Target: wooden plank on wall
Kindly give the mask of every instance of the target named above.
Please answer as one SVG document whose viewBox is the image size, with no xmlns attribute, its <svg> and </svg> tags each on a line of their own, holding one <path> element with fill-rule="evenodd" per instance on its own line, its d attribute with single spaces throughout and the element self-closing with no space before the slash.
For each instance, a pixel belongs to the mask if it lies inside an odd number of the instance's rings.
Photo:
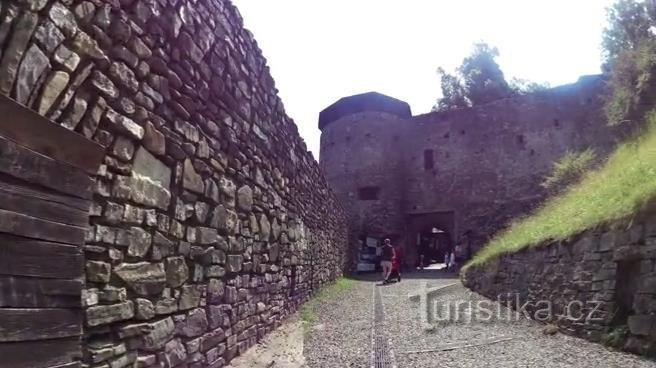
<svg viewBox="0 0 656 368">
<path fill-rule="evenodd" d="M 81 307 L 81 300 L 82 280 L 43 279 L 0 275 L 0 307 L 27 308 L 77 308 Z"/>
<path fill-rule="evenodd" d="M 91 203 L 91 201 L 66 195 L 61 195 L 49 190 L 33 185 L 21 180 L 16 179 L 10 176 L 4 174 L 0 174 L 0 191 L 13 194 L 24 197 L 28 197 L 58 204 L 79 210 L 88 213 Z"/>
<path fill-rule="evenodd" d="M 0 234 L 0 274 L 22 276 L 28 276 L 46 278 L 69 279 L 78 278 L 83 274 L 84 264 L 84 256 L 80 247 L 35 240 Z"/>
<path fill-rule="evenodd" d="M 0 171 L 14 177 L 77 197 L 88 199 L 91 195 L 92 180 L 84 171 L 64 163 L 59 162 L 23 147 L 5 138 L 0 137 Z"/>
<path fill-rule="evenodd" d="M 82 334 L 82 330 L 83 318 L 81 309 L 6 309 L 0 308 L 0 343 L 26 341 L 34 341 L 78 336 Z"/>
<path fill-rule="evenodd" d="M 81 357 L 80 338 L 67 338 L 65 339 L 48 340 L 29 342 L 6 343 L 0 344 L 0 368 L 47 368 L 70 363 Z"/>
<path fill-rule="evenodd" d="M 0 209 L 0 232 L 44 240 L 77 245 L 83 245 L 86 228 L 62 224 L 44 220 L 6 210 Z"/>
<path fill-rule="evenodd" d="M 0 94 L 0 136 L 3 136 L 44 155 L 79 168 L 91 174 L 95 173 L 104 156 L 104 149 L 100 145 L 45 118 L 5 96 Z"/>
<path fill-rule="evenodd" d="M 6 190 L 4 183 L 0 182 L 0 208 L 14 212 L 21 213 L 29 216 L 54 222 L 83 227 L 88 223 L 88 211 L 83 211 L 55 202 L 46 201 L 41 198 L 37 198 L 12 190 Z"/>
</svg>

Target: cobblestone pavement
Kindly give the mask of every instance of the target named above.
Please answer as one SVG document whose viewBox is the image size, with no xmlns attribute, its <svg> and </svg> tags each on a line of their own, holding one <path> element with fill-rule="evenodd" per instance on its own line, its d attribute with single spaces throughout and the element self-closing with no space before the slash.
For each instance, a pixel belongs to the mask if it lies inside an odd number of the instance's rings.
<svg viewBox="0 0 656 368">
<path fill-rule="evenodd" d="M 406 276 L 401 283 L 377 286 L 373 279 L 359 280 L 351 290 L 335 299 L 322 304 L 319 308 L 316 324 L 306 337 L 304 352 L 309 367 L 372 367 L 372 332 L 374 317 L 373 298 L 375 288 L 381 288 L 384 319 L 379 324 L 388 341 L 398 367 L 610 367 L 656 367 L 656 363 L 631 355 L 609 350 L 602 346 L 581 339 L 560 334 L 549 336 L 542 333 L 543 325 L 534 321 L 523 319 L 503 308 L 499 309 L 503 318 L 493 318 L 487 322 L 467 322 L 467 308 L 461 307 L 460 321 L 429 323 L 421 318 L 420 309 L 433 304 L 429 303 L 422 304 L 419 297 L 408 298 L 422 288 L 446 287 L 433 294 L 431 298 L 438 301 L 443 316 L 448 310 L 445 305 L 452 305 L 456 302 L 466 305 L 485 299 L 466 290 L 456 278 L 440 271 L 426 271 Z"/>
</svg>

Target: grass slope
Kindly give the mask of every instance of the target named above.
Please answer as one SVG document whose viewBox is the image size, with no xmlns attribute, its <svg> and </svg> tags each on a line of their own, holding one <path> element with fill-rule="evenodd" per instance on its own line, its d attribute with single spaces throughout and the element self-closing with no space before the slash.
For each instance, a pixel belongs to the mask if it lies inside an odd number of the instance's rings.
<svg viewBox="0 0 656 368">
<path fill-rule="evenodd" d="M 563 240 L 581 232 L 612 221 L 628 217 L 638 211 L 650 201 L 656 198 L 656 114 L 652 113 L 647 116 L 648 128 L 640 137 L 622 144 L 617 149 L 599 169 L 587 173 L 580 182 L 572 186 L 561 194 L 548 201 L 532 215 L 516 222 L 493 238 L 491 242 L 478 253 L 474 257 L 466 267 L 481 265 L 504 254 L 516 252 L 527 247 L 538 245 L 546 241 Z"/>
<path fill-rule="evenodd" d="M 354 280 L 343 277 L 340 278 L 336 279 L 334 283 L 323 288 L 312 298 L 301 306 L 300 311 L 300 317 L 304 325 L 306 332 L 316 323 L 316 309 L 319 304 L 337 297 L 352 288 L 354 284 Z"/>
</svg>

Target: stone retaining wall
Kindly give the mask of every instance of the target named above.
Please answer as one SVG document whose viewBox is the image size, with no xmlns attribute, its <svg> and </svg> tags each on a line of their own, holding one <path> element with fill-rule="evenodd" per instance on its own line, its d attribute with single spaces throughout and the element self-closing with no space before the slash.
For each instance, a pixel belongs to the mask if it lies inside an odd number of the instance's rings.
<svg viewBox="0 0 656 368">
<path fill-rule="evenodd" d="M 291 119 L 286 115 L 263 57 L 251 34 L 243 28 L 241 16 L 229 1 L 213 0 L 21 0 L 0 2 L 0 92 L 35 110 L 42 115 L 105 146 L 105 161 L 96 175 L 90 225 L 85 245 L 86 280 L 82 298 L 86 314 L 82 365 L 92 367 L 220 367 L 272 329 L 316 288 L 341 275 L 347 238 L 345 216 Z"/>
<path fill-rule="evenodd" d="M 527 313 L 536 319 L 557 324 L 562 331 L 595 341 L 609 343 L 634 353 L 653 354 L 656 343 L 656 216 L 643 214 L 629 221 L 620 221 L 600 229 L 588 231 L 567 241 L 549 243 L 504 256 L 483 266 L 466 268 L 461 277 L 467 287 L 491 299 L 497 299 L 515 308 L 527 305 Z M 551 319 L 545 311 L 546 301 L 551 305 Z"/>
</svg>

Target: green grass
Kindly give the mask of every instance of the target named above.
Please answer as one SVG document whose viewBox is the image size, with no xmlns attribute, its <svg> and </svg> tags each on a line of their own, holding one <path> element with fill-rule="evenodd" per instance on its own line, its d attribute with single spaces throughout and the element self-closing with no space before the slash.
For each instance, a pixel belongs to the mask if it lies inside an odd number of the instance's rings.
<svg viewBox="0 0 656 368">
<path fill-rule="evenodd" d="M 641 136 L 620 145 L 617 149 L 600 168 L 584 175 L 581 181 L 547 202 L 531 216 L 519 220 L 493 238 L 489 244 L 476 254 L 466 267 L 482 265 L 505 254 L 513 253 L 525 248 L 538 245 L 548 241 L 564 240 L 582 232 L 616 220 L 628 218 L 645 207 L 648 202 L 656 198 L 656 113 L 652 112 L 646 116 L 647 127 Z"/>
<path fill-rule="evenodd" d="M 302 305 L 299 312 L 300 318 L 303 323 L 306 332 L 316 323 L 317 317 L 317 306 L 323 303 L 334 299 L 352 288 L 354 284 L 354 280 L 344 277 L 340 277 L 333 283 L 323 288 L 313 297 L 307 302 Z"/>
<path fill-rule="evenodd" d="M 553 173 L 543 182 L 542 186 L 548 189 L 554 189 L 568 186 L 578 181 L 592 166 L 596 159 L 596 155 L 594 149 L 589 149 L 579 152 L 568 151 L 559 161 L 555 163 Z"/>
</svg>

